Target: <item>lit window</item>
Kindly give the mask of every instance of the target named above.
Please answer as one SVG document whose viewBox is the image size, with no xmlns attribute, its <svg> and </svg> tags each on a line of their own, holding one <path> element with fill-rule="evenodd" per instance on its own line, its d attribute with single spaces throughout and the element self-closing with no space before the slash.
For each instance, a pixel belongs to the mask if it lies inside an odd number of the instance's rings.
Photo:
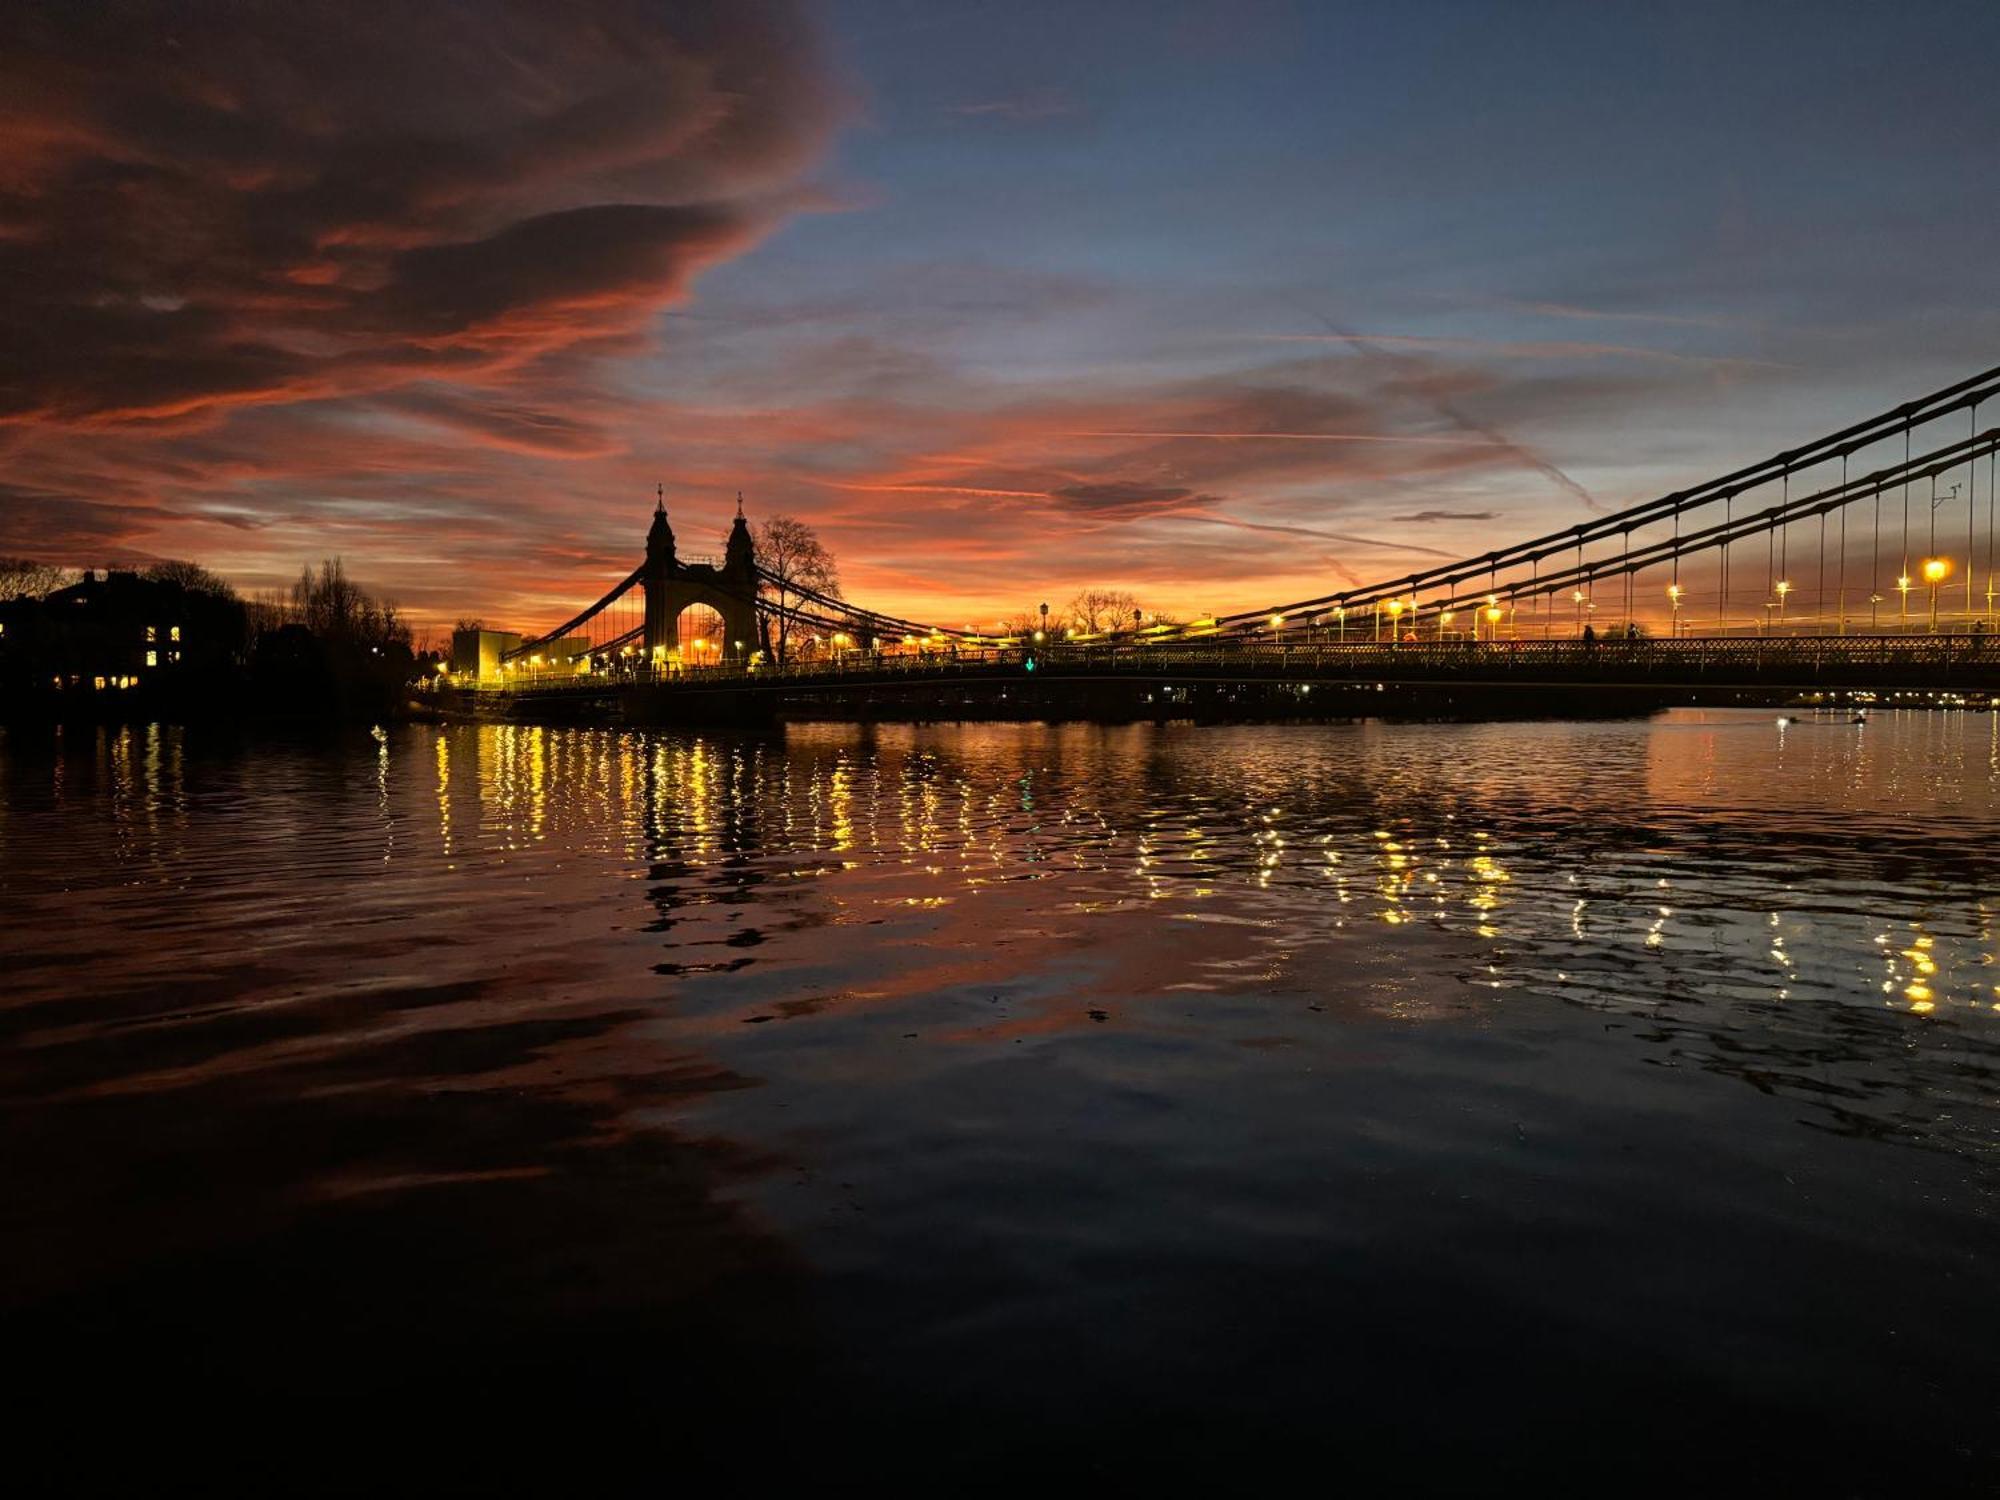
<svg viewBox="0 0 2000 1500">
<path fill-rule="evenodd" d="M 105 689 L 106 685 L 106 679 L 102 676 L 95 676 L 93 680 L 94 689 L 101 691 Z"/>
<path fill-rule="evenodd" d="M 174 642 L 179 642 L 181 639 L 181 628 L 177 625 L 169 628 L 169 639 Z"/>
<path fill-rule="evenodd" d="M 157 627 L 149 625 L 145 627 L 144 637 L 146 642 L 151 643 L 157 641 Z"/>
<path fill-rule="evenodd" d="M 158 653 L 154 650 L 149 650 L 145 652 L 145 665 L 149 667 L 156 667 L 158 664 Z"/>
</svg>

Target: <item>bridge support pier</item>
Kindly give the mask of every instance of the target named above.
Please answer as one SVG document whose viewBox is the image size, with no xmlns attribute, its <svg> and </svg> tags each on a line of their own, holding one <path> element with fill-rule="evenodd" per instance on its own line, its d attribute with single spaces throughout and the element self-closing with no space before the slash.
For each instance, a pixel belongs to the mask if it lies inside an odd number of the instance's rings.
<svg viewBox="0 0 2000 1500">
<path fill-rule="evenodd" d="M 774 695 L 746 688 L 689 689 L 682 687 L 638 686 L 626 689 L 620 698 L 621 720 L 631 726 L 762 729 L 777 726 Z"/>
</svg>

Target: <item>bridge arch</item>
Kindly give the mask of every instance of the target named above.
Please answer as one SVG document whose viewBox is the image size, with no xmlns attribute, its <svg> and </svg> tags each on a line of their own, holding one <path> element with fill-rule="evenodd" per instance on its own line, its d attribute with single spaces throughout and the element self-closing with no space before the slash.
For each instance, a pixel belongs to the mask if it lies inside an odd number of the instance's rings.
<svg viewBox="0 0 2000 1500">
<path fill-rule="evenodd" d="M 645 594 L 645 643 L 647 658 L 657 666 L 673 661 L 695 664 L 695 654 L 683 649 L 682 616 L 693 606 L 705 606 L 721 619 L 720 649 L 713 664 L 743 665 L 757 646 L 757 580 L 753 542 L 739 507 L 730 533 L 723 563 L 681 561 L 662 503 L 656 510 L 640 575 Z"/>
<path fill-rule="evenodd" d="M 738 654 L 731 650 L 728 624 L 718 609 L 709 601 L 697 599 L 686 603 L 673 618 L 674 645 L 670 649 L 670 658 L 688 666 L 712 666 L 734 658 Z"/>
</svg>

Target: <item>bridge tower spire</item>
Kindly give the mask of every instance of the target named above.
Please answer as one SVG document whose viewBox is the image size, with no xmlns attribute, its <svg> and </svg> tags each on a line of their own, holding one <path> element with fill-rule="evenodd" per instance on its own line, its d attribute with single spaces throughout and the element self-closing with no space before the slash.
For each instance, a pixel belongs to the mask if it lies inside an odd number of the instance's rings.
<svg viewBox="0 0 2000 1500">
<path fill-rule="evenodd" d="M 754 596 L 754 543 L 744 514 L 742 493 L 738 490 L 736 512 L 726 544 L 724 571 L 738 578 L 742 584 L 749 585 Z"/>
<path fill-rule="evenodd" d="M 645 648 L 648 661 L 661 661 L 677 644 L 676 611 L 671 596 L 671 585 L 677 570 L 675 539 L 664 507 L 664 485 L 656 485 L 656 507 L 648 533 L 642 579 L 645 595 Z"/>
</svg>

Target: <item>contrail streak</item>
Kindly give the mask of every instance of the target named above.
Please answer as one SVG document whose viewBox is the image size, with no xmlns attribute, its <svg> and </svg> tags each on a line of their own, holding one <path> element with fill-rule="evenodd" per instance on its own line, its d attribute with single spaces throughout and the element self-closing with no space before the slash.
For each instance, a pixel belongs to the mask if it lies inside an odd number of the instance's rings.
<svg viewBox="0 0 2000 1500">
<path fill-rule="evenodd" d="M 1433 409 L 1462 430 L 1479 434 L 1565 489 L 1595 515 L 1609 514 L 1608 509 L 1558 466 L 1508 436 L 1492 425 L 1465 413 L 1444 397 L 1432 394 L 1423 397 Z M 1414 370 L 1429 373 L 1429 368 L 1423 360 L 1379 347 L 1363 336 L 1342 328 L 1331 319 L 1310 308 L 1308 314 L 1324 324 L 1337 338 L 1365 357 L 1388 363 L 1406 371 Z"/>
<path fill-rule="evenodd" d="M 1193 512 L 1180 512 L 1172 514 L 1172 519 L 1202 522 L 1263 533 L 1291 535 L 1352 545 L 1360 545 L 1447 559 L 1453 558 L 1456 554 L 1446 551 L 1395 540 L 1387 540 L 1281 524 L 1252 522 L 1211 513 Z"/>
<path fill-rule="evenodd" d="M 1146 438 L 1240 440 L 1259 440 L 1268 439 L 1357 443 L 1426 444 L 1457 446 L 1491 446 L 1491 440 L 1468 437 L 1349 433 L 1245 431 L 1210 431 L 1076 430 L 1059 434 L 1070 437 L 1135 439 Z"/>
</svg>

